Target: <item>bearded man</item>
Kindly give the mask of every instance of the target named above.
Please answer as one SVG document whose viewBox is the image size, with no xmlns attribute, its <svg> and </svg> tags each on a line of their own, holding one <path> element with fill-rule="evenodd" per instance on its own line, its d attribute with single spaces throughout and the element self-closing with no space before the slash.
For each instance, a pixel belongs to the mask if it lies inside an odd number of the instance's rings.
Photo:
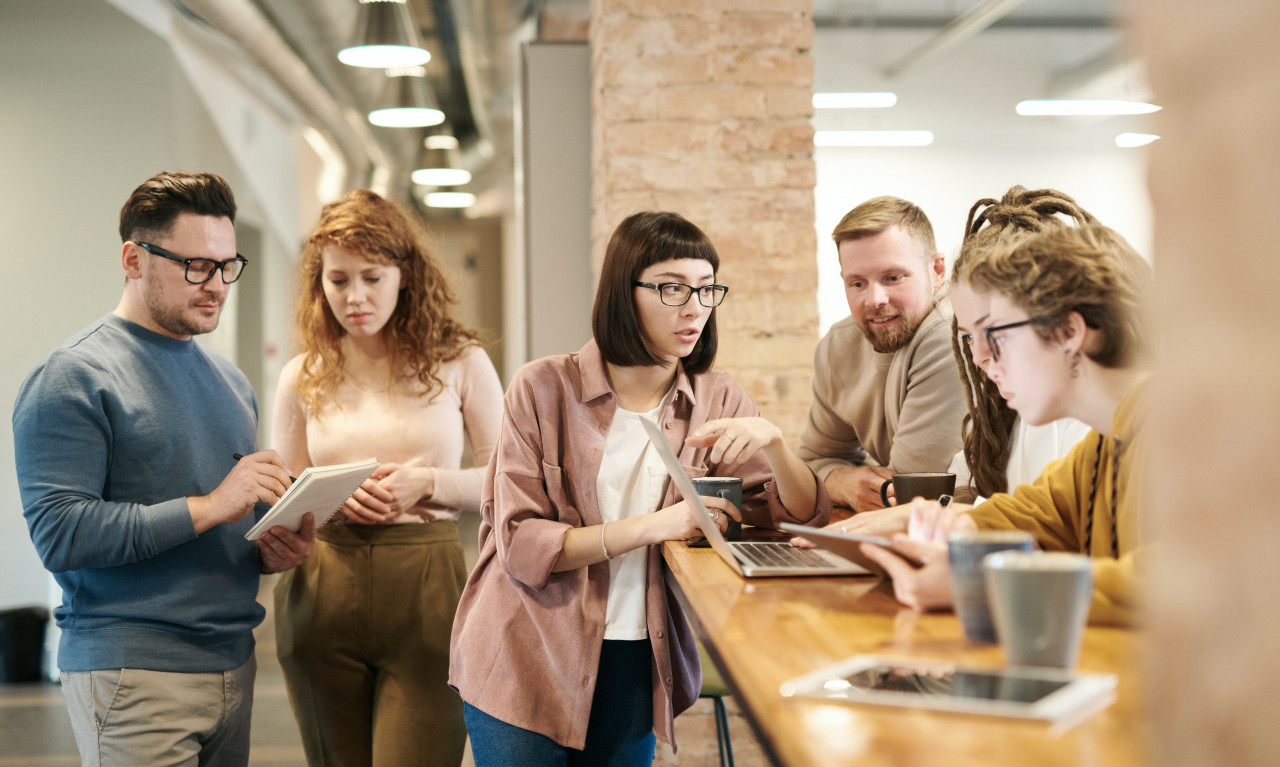
<svg viewBox="0 0 1280 767">
<path fill-rule="evenodd" d="M 945 472 L 962 443 L 961 426 L 967 408 L 950 341 L 951 311 L 948 299 L 938 294 L 945 282 L 945 259 L 936 247 L 932 226 L 919 206 L 896 197 L 882 196 L 864 202 L 845 215 L 833 232 L 851 316 L 835 324 L 815 349 L 814 396 L 798 455 L 821 477 L 833 501 L 858 511 L 881 508 L 880 486 L 896 472 Z"/>
</svg>

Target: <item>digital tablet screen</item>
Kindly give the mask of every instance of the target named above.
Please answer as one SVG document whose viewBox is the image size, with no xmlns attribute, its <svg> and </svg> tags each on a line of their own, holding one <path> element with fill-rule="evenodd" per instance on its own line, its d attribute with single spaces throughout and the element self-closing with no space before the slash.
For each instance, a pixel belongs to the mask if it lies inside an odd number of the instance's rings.
<svg viewBox="0 0 1280 767">
<path fill-rule="evenodd" d="M 966 666 L 942 660 L 906 659 L 862 655 L 852 657 L 787 681 L 779 689 L 784 697 L 802 697 L 828 702 L 900 706 L 966 713 L 1058 720 L 1106 706 L 1114 697 L 1116 675 L 1078 672 L 1065 669 L 1021 667 L 988 667 Z"/>
<path fill-rule="evenodd" d="M 950 671 L 924 672 L 918 669 L 885 665 L 866 669 L 847 676 L 842 680 L 831 680 L 823 687 L 834 697 L 846 697 L 868 691 L 877 691 L 910 694 L 939 695 L 948 697 L 1033 703 L 1066 686 L 1068 681 L 1043 679 L 999 673 L 984 673 L 968 671 Z"/>
</svg>

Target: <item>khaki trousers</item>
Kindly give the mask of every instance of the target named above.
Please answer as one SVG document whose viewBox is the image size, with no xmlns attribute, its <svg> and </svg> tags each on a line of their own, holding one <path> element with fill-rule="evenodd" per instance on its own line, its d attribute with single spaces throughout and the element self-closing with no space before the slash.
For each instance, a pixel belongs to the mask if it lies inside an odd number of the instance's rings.
<svg viewBox="0 0 1280 767">
<path fill-rule="evenodd" d="M 275 592 L 277 649 L 309 764 L 329 767 L 435 765 L 457 766 L 462 758 L 466 736 L 460 697 L 447 685 L 449 644 L 452 624 L 466 576 L 464 557 L 455 522 L 383 526 L 331 525 L 320 530 L 314 550 L 304 564 L 282 575 Z"/>
<path fill-rule="evenodd" d="M 250 725 L 256 661 L 252 659 L 230 672 L 187 673 L 121 669 L 60 673 L 60 677 L 83 767 L 197 767 L 243 767 L 249 760 Z"/>
</svg>

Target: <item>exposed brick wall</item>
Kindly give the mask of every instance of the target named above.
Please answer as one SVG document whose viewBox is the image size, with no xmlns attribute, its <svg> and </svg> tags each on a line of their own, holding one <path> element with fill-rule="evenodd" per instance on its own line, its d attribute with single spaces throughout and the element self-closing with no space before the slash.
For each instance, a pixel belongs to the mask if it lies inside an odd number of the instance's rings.
<svg viewBox="0 0 1280 767">
<path fill-rule="evenodd" d="M 811 0 L 592 0 L 589 38 L 592 51 L 593 125 L 593 257 L 597 272 L 610 233 L 625 216 L 641 210 L 671 210 L 681 213 L 706 231 L 722 256 L 719 279 L 732 287 L 729 297 L 718 310 L 721 341 L 717 365 L 738 380 L 795 445 L 810 402 L 812 355 L 817 339 L 813 134 L 811 123 L 813 82 Z"/>
</svg>

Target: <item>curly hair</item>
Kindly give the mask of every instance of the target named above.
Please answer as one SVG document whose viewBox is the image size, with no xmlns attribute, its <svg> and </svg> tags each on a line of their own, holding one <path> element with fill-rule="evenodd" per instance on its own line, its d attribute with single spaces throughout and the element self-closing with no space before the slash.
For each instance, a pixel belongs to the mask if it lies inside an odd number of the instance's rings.
<svg viewBox="0 0 1280 767">
<path fill-rule="evenodd" d="M 434 398 L 443 386 L 437 374 L 440 363 L 456 359 L 468 346 L 480 343 L 478 333 L 458 323 L 450 314 L 450 305 L 458 302 L 425 243 L 425 234 L 398 205 L 367 189 L 358 189 L 323 207 L 319 221 L 305 244 L 298 266 L 300 285 L 296 324 L 304 358 L 298 381 L 298 390 L 305 405 L 314 412 L 334 397 L 344 374 L 344 357 L 340 342 L 345 333 L 329 306 L 322 284 L 323 252 L 327 247 L 340 247 L 374 263 L 397 266 L 401 271 L 400 291 L 394 311 L 383 329 L 391 355 L 391 369 L 404 371 L 406 380 L 417 380 Z"/>
<path fill-rule="evenodd" d="M 985 197 L 971 207 L 966 221 L 964 237 L 953 267 L 953 284 L 958 284 L 970 263 L 992 248 L 1006 247 L 1044 230 L 1063 226 L 1096 224 L 1097 220 L 1067 195 L 1052 189 L 1029 190 L 1021 186 L 1013 186 L 999 201 Z M 1007 490 L 1008 482 L 1006 472 L 1010 456 L 1010 445 L 1016 413 L 1009 408 L 997 389 L 974 362 L 969 347 L 961 340 L 957 319 L 952 318 L 952 345 L 966 393 L 968 412 L 963 421 L 964 454 L 971 473 L 971 487 L 977 494 L 987 496 Z"/>
</svg>

